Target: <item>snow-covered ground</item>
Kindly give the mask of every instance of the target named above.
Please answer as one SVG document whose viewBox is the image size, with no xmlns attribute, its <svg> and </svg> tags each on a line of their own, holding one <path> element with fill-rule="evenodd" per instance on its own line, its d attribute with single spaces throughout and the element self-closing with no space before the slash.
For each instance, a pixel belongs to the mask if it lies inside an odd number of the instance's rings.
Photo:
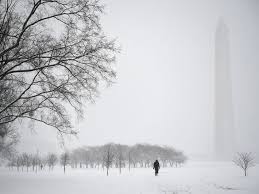
<svg viewBox="0 0 259 194">
<path fill-rule="evenodd" d="M 45 171 L 41 171 L 37 173 L 31 172 L 17 172 L 16 170 L 10 171 L 5 168 L 0 168 L 0 193 L 3 194 L 187 194 L 219 194 L 223 193 L 232 194 L 259 194 L 259 165 L 250 169 L 247 177 L 244 177 L 242 171 L 231 163 L 199 162 L 190 162 L 180 168 L 161 168 L 159 176 L 155 177 L 152 169 L 146 169 L 140 168 L 132 169 L 129 173 L 128 169 L 123 169 L 121 176 L 118 169 L 112 169 L 109 176 L 107 178 L 105 171 L 92 169 L 68 169 L 65 175 L 64 175 L 61 167 L 57 166 L 53 172 Z"/>
</svg>

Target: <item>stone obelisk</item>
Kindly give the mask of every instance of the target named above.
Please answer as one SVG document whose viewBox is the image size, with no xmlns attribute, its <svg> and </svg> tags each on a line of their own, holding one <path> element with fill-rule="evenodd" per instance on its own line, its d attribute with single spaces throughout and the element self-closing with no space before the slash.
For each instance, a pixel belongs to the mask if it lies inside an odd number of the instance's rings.
<svg viewBox="0 0 259 194">
<path fill-rule="evenodd" d="M 235 136 L 233 114 L 232 86 L 231 80 L 230 55 L 229 30 L 223 19 L 220 19 L 217 24 L 215 35 L 215 68 L 214 81 L 215 85 L 214 96 L 214 141 L 215 154 L 217 160 L 227 160 L 232 158 L 234 153 L 234 142 Z"/>
</svg>

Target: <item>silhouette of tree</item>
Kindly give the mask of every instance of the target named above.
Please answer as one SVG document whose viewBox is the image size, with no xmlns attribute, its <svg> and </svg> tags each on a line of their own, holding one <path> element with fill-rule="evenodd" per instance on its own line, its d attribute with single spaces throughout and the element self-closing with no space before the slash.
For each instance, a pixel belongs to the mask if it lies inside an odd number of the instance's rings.
<svg viewBox="0 0 259 194">
<path fill-rule="evenodd" d="M 60 162 L 63 167 L 64 172 L 65 174 L 66 168 L 66 167 L 69 163 L 70 159 L 69 154 L 68 152 L 64 152 L 61 156 L 60 158 Z"/>
<path fill-rule="evenodd" d="M 114 144 L 110 144 L 112 143 L 108 144 L 107 144 L 103 146 L 103 161 L 104 165 L 106 168 L 106 173 L 108 177 L 109 174 L 109 170 L 112 166 L 112 164 L 114 160 L 115 157 Z"/>
<path fill-rule="evenodd" d="M 113 40 L 109 40 L 104 34 L 99 21 L 100 16 L 103 12 L 103 6 L 96 0 L 24 0 L 26 1 L 0 0 L 0 89 L 0 127 L 7 124 L 11 124 L 18 119 L 27 119 L 37 121 L 56 128 L 60 134 L 76 134 L 77 132 L 72 126 L 70 117 L 67 110 L 70 105 L 81 119 L 83 113 L 82 106 L 85 100 L 93 101 L 98 94 L 98 89 L 100 84 L 111 84 L 115 78 L 116 75 L 112 65 L 115 60 L 115 55 L 118 51 Z"/>
<path fill-rule="evenodd" d="M 46 161 L 47 159 L 47 163 L 49 167 L 49 171 L 51 168 L 53 170 L 54 167 L 58 160 L 57 156 L 55 156 L 57 155 L 53 153 L 49 153 L 47 156 Z"/>
<path fill-rule="evenodd" d="M 9 124 L 2 124 L 4 125 L 0 125 L 0 156 L 11 159 L 10 158 L 15 154 L 15 146 L 18 142 L 19 140 L 19 136 L 15 128 Z"/>
<path fill-rule="evenodd" d="M 234 163 L 244 171 L 244 175 L 247 176 L 247 172 L 248 168 L 253 167 L 255 165 L 254 160 L 254 156 L 253 158 L 252 153 L 249 153 L 245 152 L 243 153 L 237 153 L 237 155 L 233 160 Z"/>
</svg>

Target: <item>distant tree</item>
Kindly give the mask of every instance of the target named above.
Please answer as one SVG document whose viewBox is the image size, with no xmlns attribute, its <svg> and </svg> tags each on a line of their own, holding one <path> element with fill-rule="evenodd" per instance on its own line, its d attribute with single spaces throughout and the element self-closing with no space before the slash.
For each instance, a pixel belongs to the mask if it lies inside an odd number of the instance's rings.
<svg viewBox="0 0 259 194">
<path fill-rule="evenodd" d="M 180 166 L 186 162 L 187 158 L 182 152 L 177 152 L 179 151 L 175 152 L 174 157 L 173 155 L 174 159 L 174 162 L 176 167 Z"/>
<path fill-rule="evenodd" d="M 47 162 L 48 166 L 49 166 L 49 170 L 52 169 L 52 171 L 54 167 L 58 160 L 57 156 L 55 156 L 57 155 L 53 153 L 49 153 L 47 156 L 47 160 L 46 158 Z"/>
<path fill-rule="evenodd" d="M 132 158 L 131 160 L 131 148 L 128 149 L 128 155 L 127 153 L 128 157 L 128 168 L 130 172 L 131 164 L 132 160 L 131 162 Z"/>
<path fill-rule="evenodd" d="M 31 158 L 27 153 L 23 153 L 21 157 L 22 157 L 23 165 L 25 165 L 27 169 L 27 173 L 28 171 L 28 170 L 31 165 Z"/>
<path fill-rule="evenodd" d="M 13 169 L 16 165 L 16 159 L 13 155 L 10 159 L 9 157 L 9 161 L 7 165 L 9 168 L 9 169 Z"/>
<path fill-rule="evenodd" d="M 42 156 L 41 159 L 41 169 L 43 170 L 45 167 L 46 166 L 48 165 L 47 156 Z"/>
<path fill-rule="evenodd" d="M 103 12 L 104 7 L 100 4 L 98 0 L 89 0 L 85 1 L 79 0 L 0 0 L 0 129 L 7 124 L 12 124 L 18 119 L 22 120 L 27 119 L 45 124 L 55 128 L 61 134 L 74 134 L 77 132 L 73 127 L 67 109 L 70 105 L 81 118 L 83 115 L 83 110 L 82 106 L 85 100 L 93 101 L 98 94 L 98 88 L 101 83 L 112 84 L 116 76 L 113 67 L 117 50 L 113 40 L 109 40 L 104 34 L 100 21 L 100 16 Z"/>
<path fill-rule="evenodd" d="M 17 171 L 19 171 L 21 166 L 22 166 L 23 161 L 22 163 L 22 158 L 19 154 L 16 158 L 16 163 Z"/>
<path fill-rule="evenodd" d="M 40 159 L 38 151 L 36 152 L 38 153 L 31 155 L 32 166 L 32 170 L 35 171 L 36 174 L 38 171 L 38 167 L 40 164 Z"/>
<path fill-rule="evenodd" d="M 104 165 L 106 168 L 106 173 L 108 177 L 109 174 L 109 170 L 112 166 L 113 162 L 115 156 L 113 148 L 113 144 L 107 144 L 103 146 L 104 151 L 103 154 L 103 159 Z"/>
<path fill-rule="evenodd" d="M 160 148 L 159 146 L 158 151 L 159 149 L 158 153 L 160 157 L 160 161 L 162 162 L 162 166 L 165 167 L 167 167 L 167 164 L 169 160 L 170 154 L 170 150 L 172 150 L 168 147 Z"/>
<path fill-rule="evenodd" d="M 71 151 L 70 158 L 70 163 L 72 168 L 77 168 L 77 167 L 79 160 L 79 156 L 76 150 L 75 149 L 72 153 Z"/>
<path fill-rule="evenodd" d="M 247 153 L 248 152 L 245 152 L 241 153 L 237 153 L 236 157 L 233 160 L 234 164 L 241 168 L 244 172 L 244 175 L 247 176 L 248 167 L 249 168 L 255 166 L 254 159 L 254 157 L 253 157 L 251 152 Z"/>
<path fill-rule="evenodd" d="M 135 168 L 137 167 L 137 163 L 141 160 L 139 159 L 140 157 L 140 153 L 137 145 L 135 145 L 131 147 L 130 150 L 130 163 L 134 165 L 132 166 Z"/>
<path fill-rule="evenodd" d="M 70 156 L 69 158 L 69 154 L 67 151 L 63 153 L 60 158 L 60 162 L 63 167 L 64 172 L 64 174 L 66 170 L 66 166 L 69 164 Z"/>
<path fill-rule="evenodd" d="M 96 160 L 97 150 L 95 148 L 97 147 L 93 146 L 90 146 L 92 147 L 89 147 L 88 151 L 89 157 L 88 161 L 91 168 L 94 168 L 97 161 Z"/>
<path fill-rule="evenodd" d="M 171 147 L 146 144 L 137 144 L 133 146 L 130 146 L 119 144 L 110 143 L 105 145 L 99 146 L 86 146 L 72 150 L 71 155 L 71 165 L 75 167 L 77 162 L 83 163 L 84 163 L 86 167 L 91 166 L 89 167 L 93 168 L 99 167 L 100 164 L 104 170 L 108 165 L 108 171 L 113 165 L 117 168 L 119 168 L 119 172 L 121 173 L 123 167 L 128 163 L 128 167 L 130 172 L 131 167 L 151 167 L 153 162 L 157 159 L 159 159 L 165 168 L 169 163 L 171 167 L 176 166 L 181 166 L 187 159 L 183 152 L 177 151 Z"/>
<path fill-rule="evenodd" d="M 101 150 L 101 147 L 99 146 L 95 146 L 95 153 L 96 151 L 95 158 L 95 162 L 99 170 L 99 167 L 102 163 L 102 154 L 100 150 Z"/>
<path fill-rule="evenodd" d="M 12 158 L 12 156 L 16 153 L 15 146 L 18 143 L 19 139 L 19 135 L 14 127 L 13 127 L 9 124 L 3 124 L 5 125 L 0 125 L 0 157 L 3 157 L 8 159 Z"/>
<path fill-rule="evenodd" d="M 82 168 L 83 166 L 84 161 L 84 157 L 85 149 L 83 148 L 78 148 L 72 151 L 74 156 L 76 156 L 78 160 L 79 164 L 79 167 Z"/>
<path fill-rule="evenodd" d="M 86 168 L 88 168 L 88 164 L 90 163 L 90 151 L 89 150 L 85 150 L 84 153 L 84 157 L 83 155 L 84 159 L 84 163 Z"/>
<path fill-rule="evenodd" d="M 126 149 L 125 149 L 126 147 L 120 144 L 117 144 L 116 147 L 116 159 L 120 174 L 121 174 L 121 169 L 124 165 L 124 163 L 125 157 L 123 153 L 125 153 Z"/>
</svg>

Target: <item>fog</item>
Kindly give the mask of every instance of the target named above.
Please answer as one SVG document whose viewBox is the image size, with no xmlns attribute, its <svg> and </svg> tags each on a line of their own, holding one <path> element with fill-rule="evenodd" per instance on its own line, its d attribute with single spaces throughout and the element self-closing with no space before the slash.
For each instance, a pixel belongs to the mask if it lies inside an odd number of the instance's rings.
<svg viewBox="0 0 259 194">
<path fill-rule="evenodd" d="M 68 139 L 65 146 L 67 149 L 82 145 L 91 145 L 102 144 L 113 141 L 118 143 L 131 144 L 142 142 L 164 145 L 170 145 L 182 150 L 191 157 L 208 157 L 214 154 L 215 146 L 215 96 L 225 96 L 230 99 L 225 101 L 228 106 L 227 110 L 233 126 L 227 137 L 233 136 L 235 151 L 250 151 L 258 153 L 259 125 L 259 24 L 259 0 L 213 0 L 209 1 L 201 0 L 194 1 L 180 0 L 147 0 L 137 1 L 105 0 L 106 12 L 102 20 L 105 32 L 111 37 L 116 38 L 121 47 L 121 52 L 118 56 L 116 66 L 118 77 L 115 84 L 110 87 L 101 90 L 101 93 L 94 104 L 86 104 L 85 119 L 80 122 L 75 122 L 75 126 L 81 131 L 78 137 Z M 20 128 L 22 138 L 18 148 L 21 151 L 35 152 L 38 150 L 44 153 L 55 150 L 59 152 L 61 148 L 56 137 L 56 130 L 37 123 L 33 133 L 25 123 Z M 228 64 L 229 72 L 227 77 L 229 86 L 227 90 L 222 89 L 224 81 L 220 90 L 215 90 L 215 85 L 216 45 L 216 31 L 220 21 L 223 21 L 228 30 L 227 36 L 228 42 Z M 221 112 L 226 113 L 224 107 Z M 223 42 L 222 49 L 226 48 Z M 220 69 L 216 75 L 220 75 Z"/>
</svg>

